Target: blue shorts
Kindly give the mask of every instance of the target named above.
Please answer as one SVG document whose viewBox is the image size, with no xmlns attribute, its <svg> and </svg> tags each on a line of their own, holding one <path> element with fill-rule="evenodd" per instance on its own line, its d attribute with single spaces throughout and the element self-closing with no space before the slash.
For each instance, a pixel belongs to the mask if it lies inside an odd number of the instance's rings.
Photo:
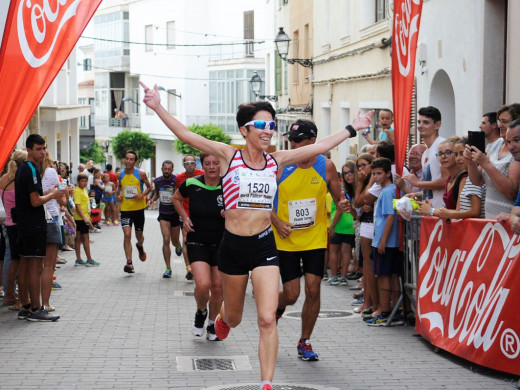
<svg viewBox="0 0 520 390">
<path fill-rule="evenodd" d="M 114 193 L 112 196 L 103 196 L 102 200 L 106 203 L 107 202 L 113 202 L 115 203 L 116 201 L 116 197 Z"/>
<path fill-rule="evenodd" d="M 373 252 L 372 250 L 373 258 L 373 268 L 375 276 L 387 276 L 391 275 L 396 274 L 400 275 L 402 273 L 403 253 L 397 248 L 385 248 L 385 254 L 379 254 L 377 247 L 373 247 Z"/>
</svg>

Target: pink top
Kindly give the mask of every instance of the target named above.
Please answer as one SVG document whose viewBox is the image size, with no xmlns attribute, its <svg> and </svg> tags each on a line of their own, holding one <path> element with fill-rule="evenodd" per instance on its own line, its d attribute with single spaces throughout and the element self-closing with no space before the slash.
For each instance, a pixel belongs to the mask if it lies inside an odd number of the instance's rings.
<svg viewBox="0 0 520 390">
<path fill-rule="evenodd" d="M 264 168 L 260 169 L 254 169 L 249 167 L 243 160 L 241 151 L 237 149 L 226 174 L 222 177 L 222 185 L 225 207 L 226 210 L 239 208 L 254 209 L 266 209 L 271 210 L 274 196 L 277 188 L 276 177 L 278 169 L 278 165 L 275 159 L 269 154 L 264 152 L 264 157 L 266 162 Z M 241 191 L 241 181 L 242 183 L 242 194 Z"/>
<path fill-rule="evenodd" d="M 12 220 L 11 213 L 11 209 L 16 206 L 15 205 L 15 190 L 9 190 L 4 192 L 1 188 L 0 191 L 0 200 L 3 195 L 4 207 L 6 215 L 6 223 L 5 221 L 6 226 L 12 226 L 16 225 Z"/>
</svg>

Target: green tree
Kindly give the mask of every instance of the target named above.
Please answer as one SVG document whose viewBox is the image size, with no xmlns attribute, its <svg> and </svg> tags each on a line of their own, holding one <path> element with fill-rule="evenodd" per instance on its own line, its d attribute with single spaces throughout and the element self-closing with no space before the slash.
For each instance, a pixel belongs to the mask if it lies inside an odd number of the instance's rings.
<svg viewBox="0 0 520 390">
<path fill-rule="evenodd" d="M 155 142 L 151 139 L 149 135 L 144 133 L 126 130 L 121 132 L 115 137 L 112 140 L 111 146 L 115 156 L 119 160 L 123 160 L 125 157 L 126 150 L 133 150 L 137 152 L 139 162 L 153 157 L 155 153 Z"/>
<path fill-rule="evenodd" d="M 80 161 L 81 163 L 85 163 L 89 160 L 93 160 L 96 165 L 105 161 L 104 149 L 96 142 L 98 141 L 94 141 L 92 144 L 90 149 L 84 149 L 80 150 Z"/>
<path fill-rule="evenodd" d="M 202 136 L 208 139 L 225 143 L 229 145 L 231 138 L 224 133 L 221 127 L 216 125 L 210 124 L 204 125 L 192 125 L 188 127 L 189 130 Z M 175 150 L 183 155 L 188 154 L 199 155 L 200 151 L 187 144 L 180 140 L 175 140 Z"/>
</svg>

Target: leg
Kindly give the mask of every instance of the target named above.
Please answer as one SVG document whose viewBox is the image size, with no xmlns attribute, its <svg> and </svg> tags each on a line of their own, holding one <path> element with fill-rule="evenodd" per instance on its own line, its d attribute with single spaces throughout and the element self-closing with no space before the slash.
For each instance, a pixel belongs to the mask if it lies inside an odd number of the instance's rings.
<svg viewBox="0 0 520 390">
<path fill-rule="evenodd" d="M 337 276 L 337 269 L 339 265 L 340 247 L 340 245 L 336 244 L 330 244 L 329 255 L 329 262 L 331 273 L 330 277 L 330 281 L 329 281 L 331 285 L 337 285 L 339 282 Z"/>
<path fill-rule="evenodd" d="M 178 226 L 170 226 L 170 233 L 171 241 L 174 247 L 176 247 L 180 246 L 180 225 Z"/>
<path fill-rule="evenodd" d="M 90 244 L 89 233 L 83 233 L 85 234 L 81 234 L 81 237 L 85 253 L 86 253 L 87 259 L 89 261 L 93 260 L 92 259 L 90 249 Z"/>
<path fill-rule="evenodd" d="M 18 281 L 19 293 L 20 299 L 22 306 L 27 306 L 30 302 L 28 287 L 28 266 L 29 258 L 21 256 L 19 263 L 18 276 Z"/>
<path fill-rule="evenodd" d="M 34 258 L 29 258 L 28 261 L 27 271 L 27 275 L 29 294 L 31 302 L 31 307 L 34 311 L 40 308 L 41 306 L 40 300 L 41 284 L 40 284 L 43 267 L 43 258 L 36 257 Z"/>
<path fill-rule="evenodd" d="M 131 235 L 131 226 L 132 225 L 123 227 L 124 239 L 124 249 L 125 255 L 127 260 L 132 260 L 132 256 Z"/>
<path fill-rule="evenodd" d="M 302 333 L 301 338 L 310 339 L 312 332 L 320 311 L 320 299 L 321 277 L 306 272 L 305 277 L 305 293 L 306 295 L 304 305 L 302 311 Z"/>
<path fill-rule="evenodd" d="M 390 276 L 388 275 L 381 275 L 378 277 L 379 283 L 380 311 L 389 313 L 390 309 L 390 299 L 391 295 Z"/>
<path fill-rule="evenodd" d="M 244 300 L 248 279 L 248 275 L 229 275 L 221 272 L 220 275 L 222 281 L 223 295 L 223 303 L 220 310 L 220 316 L 231 328 L 238 326 L 241 322 L 244 304 Z"/>
<path fill-rule="evenodd" d="M 342 243 L 341 246 L 342 269 L 341 273 L 342 277 L 343 278 L 347 278 L 346 277 L 350 263 L 352 259 L 352 248 L 350 244 Z"/>
<path fill-rule="evenodd" d="M 366 305 L 370 303 L 374 311 L 377 311 L 379 307 L 379 297 L 377 289 L 377 282 L 373 271 L 373 267 L 372 260 L 370 256 L 372 251 L 371 242 L 373 240 L 363 237 L 362 236 L 361 240 L 363 259 L 363 279 L 366 283 L 364 292 Z M 369 300 L 367 304 L 367 299 Z"/>
<path fill-rule="evenodd" d="M 43 265 L 43 270 L 41 278 L 41 288 L 42 304 L 47 307 L 51 306 L 50 305 L 50 297 L 52 288 L 53 276 L 54 271 L 56 263 L 56 258 L 58 250 L 58 246 L 55 244 L 47 244 L 46 255 Z"/>
<path fill-rule="evenodd" d="M 261 367 L 261 381 L 267 380 L 272 381 L 276 364 L 278 349 L 278 336 L 275 313 L 276 311 L 279 281 L 280 277 L 279 272 L 279 268 L 275 266 L 256 267 L 252 272 L 252 280 L 257 308 L 258 316 L 258 325 L 260 333 L 259 345 L 259 349 L 258 353 Z"/>
<path fill-rule="evenodd" d="M 191 273 L 191 269 L 188 255 L 186 243 L 186 239 L 187 233 L 183 227 L 182 231 L 183 241 L 182 252 L 183 250 L 183 256 L 187 272 L 186 279 L 191 280 L 192 278 Z"/>
<path fill-rule="evenodd" d="M 7 276 L 8 281 L 4 300 L 8 302 L 13 302 L 16 300 L 15 293 L 15 287 L 19 268 L 20 260 L 15 260 L 11 259 L 10 265 L 8 271 L 8 278 Z"/>
<path fill-rule="evenodd" d="M 203 310 L 207 307 L 208 302 L 210 298 L 211 276 L 211 270 L 209 264 L 203 261 L 197 261 L 192 263 L 192 268 L 193 274 L 195 281 L 195 285 L 194 294 L 197 306 L 198 309 Z M 215 316 L 218 314 L 214 312 Z"/>
<path fill-rule="evenodd" d="M 300 278 L 297 278 L 284 283 L 283 284 L 283 289 L 280 293 L 279 291 L 278 309 L 284 309 L 288 306 L 295 304 L 300 294 Z"/>
<path fill-rule="evenodd" d="M 135 235 L 137 242 L 138 245 L 143 246 L 144 240 L 144 236 L 143 231 L 135 231 Z"/>
<path fill-rule="evenodd" d="M 160 220 L 160 228 L 163 239 L 163 244 L 162 248 L 163 256 L 166 266 L 166 268 L 171 269 L 171 251 L 170 247 L 171 231 L 171 225 L 169 221 L 164 220 Z M 136 234 L 137 237 L 137 231 Z"/>
<path fill-rule="evenodd" d="M 222 304 L 223 298 L 223 293 L 222 284 L 217 266 L 212 266 L 210 271 L 211 283 L 210 287 L 209 310 L 209 317 L 212 321 L 216 317 Z"/>
<path fill-rule="evenodd" d="M 81 260 L 81 244 L 82 240 L 81 238 L 82 234 L 78 231 L 76 231 L 75 239 L 75 243 L 74 247 L 76 255 L 76 260 Z"/>
</svg>

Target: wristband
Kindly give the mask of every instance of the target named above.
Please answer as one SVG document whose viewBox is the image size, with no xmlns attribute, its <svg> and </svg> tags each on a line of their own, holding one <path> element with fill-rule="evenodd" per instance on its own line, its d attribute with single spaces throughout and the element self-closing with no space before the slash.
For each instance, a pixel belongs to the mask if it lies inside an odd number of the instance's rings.
<svg viewBox="0 0 520 390">
<path fill-rule="evenodd" d="M 357 133 L 356 132 L 356 131 L 352 125 L 348 125 L 344 128 L 350 133 L 350 137 L 355 137 Z"/>
<path fill-rule="evenodd" d="M 435 208 L 432 207 L 429 212 L 429 216 L 434 216 L 434 212 Z"/>
</svg>

